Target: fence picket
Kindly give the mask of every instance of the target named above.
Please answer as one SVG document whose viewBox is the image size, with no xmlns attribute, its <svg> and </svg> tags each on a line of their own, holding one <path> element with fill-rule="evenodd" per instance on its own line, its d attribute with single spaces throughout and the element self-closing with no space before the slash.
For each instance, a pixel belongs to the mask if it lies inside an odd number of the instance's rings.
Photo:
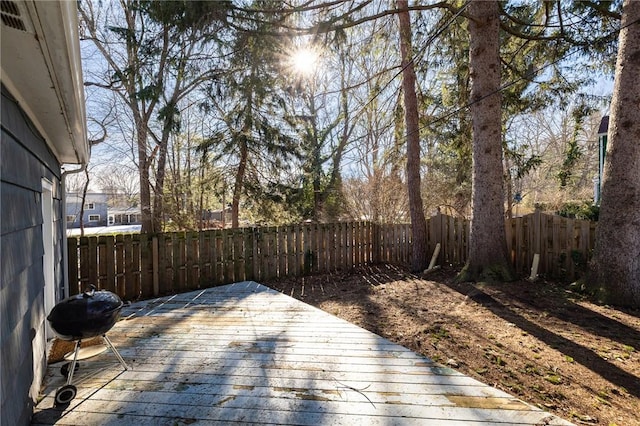
<svg viewBox="0 0 640 426">
<path fill-rule="evenodd" d="M 157 245 L 157 253 L 156 260 L 158 272 L 157 275 L 157 294 L 166 294 L 168 288 L 169 266 L 165 260 L 167 257 L 167 238 L 171 238 L 169 234 L 161 234 L 156 237 Z"/>
<path fill-rule="evenodd" d="M 140 262 L 140 234 L 130 234 L 131 240 L 131 278 L 134 284 L 133 286 L 135 299 L 138 299 L 143 294 L 142 289 L 141 273 Z"/>
<path fill-rule="evenodd" d="M 232 234 L 233 245 L 234 275 L 234 281 L 246 281 L 245 272 L 245 268 L 246 256 L 244 248 L 244 228 L 236 229 Z"/>
<path fill-rule="evenodd" d="M 223 272 L 224 270 L 223 283 L 225 284 L 234 282 L 234 266 L 233 261 L 234 259 L 232 234 L 232 230 L 226 229 L 222 231 L 223 235 L 222 242 L 223 240 Z"/>
<path fill-rule="evenodd" d="M 98 260 L 100 272 L 100 287 L 110 291 L 114 292 L 122 297 L 124 296 L 123 287 L 122 278 L 116 282 L 116 278 L 118 274 L 123 274 L 124 264 L 124 256 L 122 243 L 113 236 L 102 236 L 98 237 L 98 245 L 100 253 L 100 259 Z M 116 250 L 109 250 L 115 245 Z M 121 268 L 118 264 L 122 265 Z"/>
<path fill-rule="evenodd" d="M 224 283 L 224 267 L 223 238 L 223 230 L 216 230 L 213 234 L 211 244 L 212 242 L 212 255 L 213 281 L 214 285 L 218 285 Z"/>
<path fill-rule="evenodd" d="M 184 254 L 184 271 L 182 275 L 185 281 L 182 288 L 187 289 L 196 289 L 199 281 L 198 277 L 196 255 L 197 257 L 197 246 L 194 247 L 194 232 L 188 232 L 184 234 L 183 246 Z M 196 245 L 197 243 L 197 239 L 195 239 Z"/>
<path fill-rule="evenodd" d="M 211 234 L 207 231 L 200 231 L 198 234 L 198 242 L 199 254 L 198 258 L 199 280 L 199 288 L 206 288 L 207 284 L 210 280 L 210 247 L 208 241 L 208 236 Z"/>
<path fill-rule="evenodd" d="M 289 248 L 290 228 L 287 226 L 276 226 L 277 242 L 278 264 L 277 268 L 278 274 L 276 275 L 280 278 L 286 277 L 288 273 L 289 265 L 288 266 L 289 256 Z"/>
<path fill-rule="evenodd" d="M 133 237 L 130 233 L 122 236 L 122 242 L 124 254 L 124 268 L 123 285 L 125 290 L 124 295 L 125 300 L 132 300 L 136 299 L 140 296 L 141 292 L 139 277 L 139 275 L 134 271 L 139 270 L 139 256 L 137 256 L 134 250 Z"/>
<path fill-rule="evenodd" d="M 287 268 L 284 276 L 297 276 L 298 274 L 297 262 L 296 249 L 296 242 L 297 234 L 295 226 L 288 226 L 283 229 L 287 235 L 286 239 L 287 261 Z"/>
<path fill-rule="evenodd" d="M 138 276 L 140 293 L 137 296 L 137 298 L 144 297 L 157 296 L 154 284 L 154 277 L 156 269 L 153 268 L 153 260 L 154 256 L 153 249 L 153 242 L 158 240 L 152 237 L 151 240 L 147 234 L 138 234 L 133 237 L 134 241 L 134 248 L 137 246 L 137 249 L 134 249 L 134 261 L 133 267 L 138 269 L 131 271 Z"/>
<path fill-rule="evenodd" d="M 98 265 L 99 254 L 98 252 L 97 237 L 87 237 L 88 245 L 87 243 L 89 257 L 88 272 L 88 281 L 84 287 L 85 289 L 92 285 L 99 286 Z"/>
<path fill-rule="evenodd" d="M 173 255 L 171 259 L 172 261 L 173 283 L 173 292 L 180 292 L 183 288 L 185 279 L 184 278 L 185 253 L 184 248 L 184 232 L 172 233 L 171 243 Z"/>
</svg>

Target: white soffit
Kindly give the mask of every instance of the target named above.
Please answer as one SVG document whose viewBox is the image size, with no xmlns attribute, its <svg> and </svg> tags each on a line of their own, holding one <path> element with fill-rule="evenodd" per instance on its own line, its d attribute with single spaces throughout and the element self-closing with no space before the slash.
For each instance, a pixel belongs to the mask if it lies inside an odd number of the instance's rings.
<svg viewBox="0 0 640 426">
<path fill-rule="evenodd" d="M 1 48 L 2 55 L 0 63 L 2 82 L 16 99 L 41 133 L 61 163 L 85 164 L 89 158 L 89 148 L 86 133 L 85 106 L 78 29 L 76 2 L 72 0 L 56 1 L 19 1 L 1 0 L 2 21 Z"/>
</svg>

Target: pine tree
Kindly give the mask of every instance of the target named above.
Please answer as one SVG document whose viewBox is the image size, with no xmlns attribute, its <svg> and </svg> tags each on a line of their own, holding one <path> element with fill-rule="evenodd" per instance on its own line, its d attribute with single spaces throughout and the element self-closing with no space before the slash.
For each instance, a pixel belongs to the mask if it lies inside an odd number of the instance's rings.
<svg viewBox="0 0 640 426">
<path fill-rule="evenodd" d="M 589 284 L 608 303 L 626 306 L 640 307 L 640 103 L 640 2 L 632 0 L 625 0 L 623 9 L 615 76 L 614 91 L 610 115 L 607 151 L 605 159 L 605 167 L 602 185 L 602 198 L 593 259 L 590 265 Z"/>
<path fill-rule="evenodd" d="M 468 9 L 469 15 L 471 98 L 471 112 L 473 127 L 473 140 L 472 215 L 469 248 L 469 257 L 464 269 L 459 276 L 459 280 L 511 280 L 513 276 L 512 267 L 507 257 L 506 246 L 506 234 L 504 220 L 504 202 L 501 122 L 500 62 L 499 11 L 497 2 L 472 0 Z"/>
</svg>

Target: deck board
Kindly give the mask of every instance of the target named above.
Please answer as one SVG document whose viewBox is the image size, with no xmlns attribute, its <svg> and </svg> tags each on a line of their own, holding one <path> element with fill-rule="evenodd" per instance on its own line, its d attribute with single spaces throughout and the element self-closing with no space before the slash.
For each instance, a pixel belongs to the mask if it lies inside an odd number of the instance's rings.
<svg viewBox="0 0 640 426">
<path fill-rule="evenodd" d="M 124 372 L 110 351 L 83 362 L 72 383 L 79 389 L 76 397 L 65 410 L 53 407 L 55 391 L 65 381 L 58 371 L 61 364 L 49 366 L 43 398 L 36 408 L 32 424 L 181 425 L 257 424 L 300 425 L 431 425 L 546 424 L 567 425 L 571 423 L 529 405 L 503 392 L 434 362 L 392 342 L 306 304 L 253 282 L 244 282 L 135 303 L 122 310 L 122 318 L 108 334 L 131 368 Z"/>
</svg>

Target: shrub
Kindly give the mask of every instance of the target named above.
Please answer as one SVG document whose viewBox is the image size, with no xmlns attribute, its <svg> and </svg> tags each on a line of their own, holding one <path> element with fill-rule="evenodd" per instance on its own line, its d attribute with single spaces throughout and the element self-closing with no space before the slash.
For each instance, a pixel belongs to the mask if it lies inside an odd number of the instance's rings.
<svg viewBox="0 0 640 426">
<path fill-rule="evenodd" d="M 557 214 L 564 217 L 594 221 L 598 221 L 599 211 L 599 206 L 595 205 L 590 201 L 573 201 L 564 203 L 556 213 Z"/>
</svg>

